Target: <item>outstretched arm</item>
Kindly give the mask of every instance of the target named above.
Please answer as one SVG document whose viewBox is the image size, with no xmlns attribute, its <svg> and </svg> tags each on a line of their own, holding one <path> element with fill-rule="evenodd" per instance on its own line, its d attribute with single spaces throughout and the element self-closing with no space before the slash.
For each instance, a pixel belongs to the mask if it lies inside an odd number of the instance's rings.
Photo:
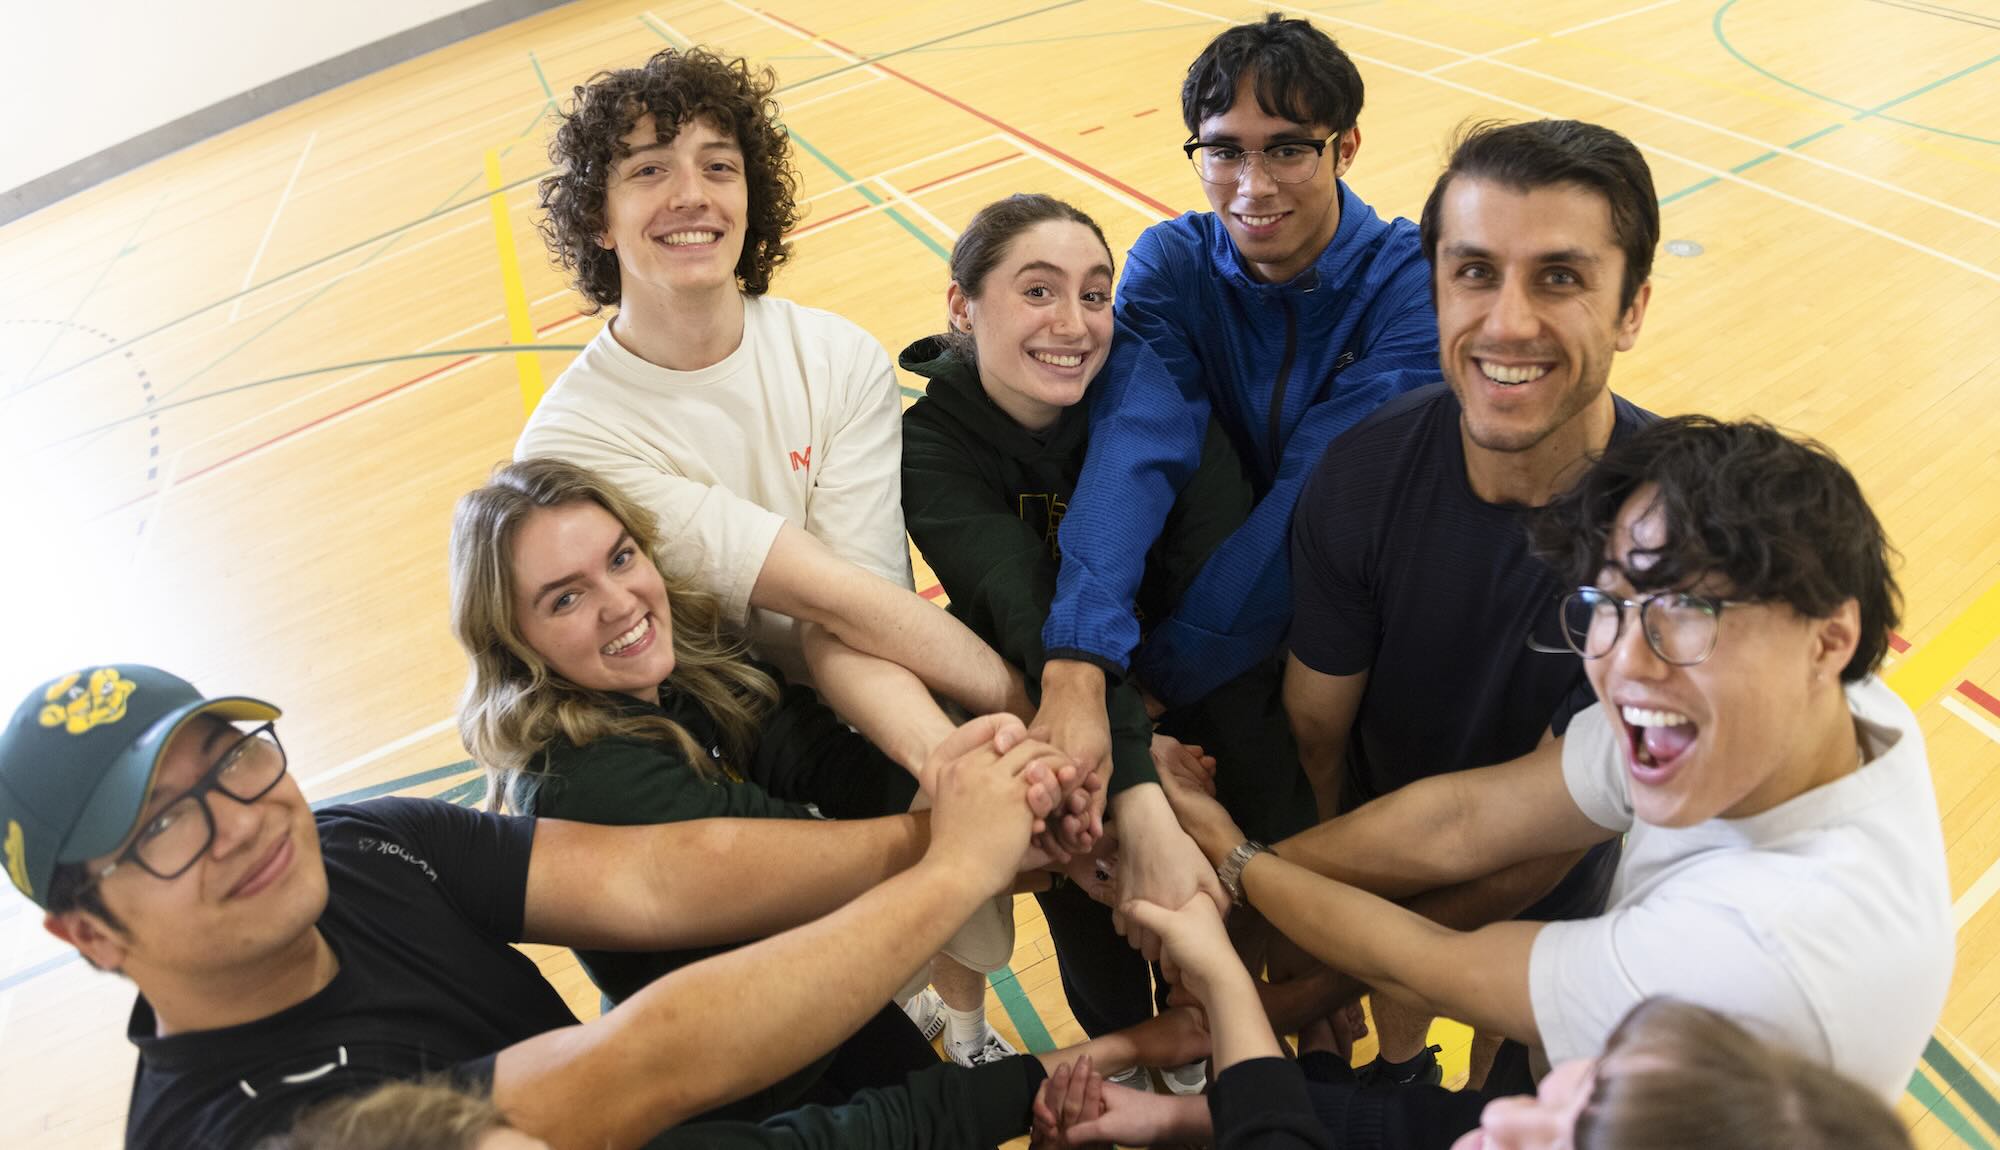
<svg viewBox="0 0 2000 1150">
<path fill-rule="evenodd" d="M 935 834 L 921 861 L 816 921 L 678 970 L 653 983 L 601 1019 L 537 1036 L 501 1051 L 494 1068 L 494 1099 L 515 1125 L 563 1150 L 637 1147 L 666 1127 L 792 1073 L 860 1026 L 981 902 L 1008 884 L 1022 860 L 1037 802 L 1044 814 L 1053 795 L 1051 747 L 1023 741 L 1001 756 L 989 745 L 998 720 L 978 720 L 939 748 L 951 758 L 936 767 Z M 785 864 L 768 851 L 738 850 L 725 857 L 597 854 L 598 883 L 628 892 L 649 884 L 660 896 L 673 887 L 686 891 L 675 910 L 692 918 L 748 915 L 728 906 L 737 900 L 799 907 L 799 897 L 731 878 L 728 872 L 744 868 L 766 883 L 829 889 L 809 876 L 841 856 L 808 849 Z M 592 934 L 594 946 L 633 941 L 619 921 L 583 922 L 580 910 L 555 906 L 567 902 L 662 923 L 668 907 L 609 906 L 585 884 L 565 891 L 558 883 L 580 878 L 574 858 L 546 859 L 539 835 L 529 875 L 528 932 L 549 939 L 552 923 Z M 884 856 L 864 847 L 858 870 L 887 866 L 896 849 Z M 760 1009 L 745 1013 L 740 1005 L 754 995 Z"/>
<path fill-rule="evenodd" d="M 779 529 L 749 596 L 751 605 L 793 616 L 802 623 L 804 649 L 815 673 L 815 683 L 831 706 L 907 769 L 914 771 L 949 724 L 930 696 L 932 689 L 979 713 L 1030 714 L 1020 677 L 958 620 L 909 591 L 844 560 L 812 535 L 788 523 Z"/>
</svg>

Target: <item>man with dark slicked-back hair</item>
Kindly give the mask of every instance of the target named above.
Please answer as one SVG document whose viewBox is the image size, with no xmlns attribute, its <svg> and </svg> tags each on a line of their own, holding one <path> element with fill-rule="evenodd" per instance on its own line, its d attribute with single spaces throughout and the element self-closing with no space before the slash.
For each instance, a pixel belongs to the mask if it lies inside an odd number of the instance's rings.
<svg viewBox="0 0 2000 1150">
<path fill-rule="evenodd" d="M 1285 679 L 1286 707 L 1324 818 L 1380 797 L 1416 779 L 1512 759 L 1563 733 L 1571 714 L 1591 701 L 1580 661 L 1561 641 L 1550 606 L 1562 592 L 1554 573 L 1528 552 L 1525 518 L 1578 476 L 1590 459 L 1652 418 L 1608 388 L 1611 360 L 1636 342 L 1650 295 L 1649 273 L 1658 234 L 1658 209 L 1649 168 L 1635 146 L 1612 130 L 1574 121 L 1480 125 L 1463 136 L 1423 210 L 1422 240 L 1433 268 L 1445 384 L 1432 385 L 1384 406 L 1331 447 L 1300 498 L 1293 535 L 1294 620 Z M 1516 915 L 1550 920 L 1597 912 L 1617 854 L 1607 845 L 1572 870 L 1573 857 L 1545 860 L 1464 888 L 1428 907 L 1445 921 L 1468 926 Z M 1374 1004 L 1381 1053 L 1371 1072 L 1395 1080 L 1436 1079 L 1441 1071 L 1426 1040 L 1430 1019 L 1377 995 Z M 1474 1046 L 1474 1082 L 1480 1081 L 1492 1043 Z"/>
</svg>

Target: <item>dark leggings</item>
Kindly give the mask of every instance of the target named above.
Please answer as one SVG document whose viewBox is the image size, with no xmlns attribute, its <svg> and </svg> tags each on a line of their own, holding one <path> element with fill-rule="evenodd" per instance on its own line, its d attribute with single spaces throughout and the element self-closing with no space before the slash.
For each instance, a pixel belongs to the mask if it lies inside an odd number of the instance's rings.
<svg viewBox="0 0 2000 1150">
<path fill-rule="evenodd" d="M 1034 895 L 1042 909 L 1055 947 L 1059 973 L 1070 1011 L 1086 1034 L 1095 1038 L 1152 1018 L 1156 1005 L 1153 975 L 1146 960 L 1115 931 L 1109 909 L 1072 884 Z M 1164 1006 L 1165 980 L 1160 979 L 1157 1005 Z"/>
</svg>

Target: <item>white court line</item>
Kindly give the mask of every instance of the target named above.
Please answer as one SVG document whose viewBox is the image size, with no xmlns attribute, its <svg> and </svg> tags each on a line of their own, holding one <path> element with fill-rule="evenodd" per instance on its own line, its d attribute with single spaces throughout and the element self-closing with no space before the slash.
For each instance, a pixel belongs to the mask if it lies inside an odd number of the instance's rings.
<svg viewBox="0 0 2000 1150">
<path fill-rule="evenodd" d="M 1440 64 L 1424 71 L 1424 75 L 1434 75 L 1472 62 L 1495 62 L 1493 58 L 1540 42 L 1542 37 L 1533 37 L 1484 53 L 1467 56 Z"/>
<path fill-rule="evenodd" d="M 403 736 L 321 773 L 299 781 L 301 789 L 310 792 L 335 779 L 342 777 L 391 755 L 455 728 L 457 720 L 455 716 L 445 718 Z"/>
<path fill-rule="evenodd" d="M 2000 283 L 2000 273 L 1975 264 L 1878 226 L 1768 186 L 1744 178 L 1739 174 L 1707 164 L 1632 138 L 1632 142 L 1642 150 L 1693 168 L 1715 178 L 1801 208 L 1929 256 L 1993 282 Z M 1497 103 L 1522 110 L 1541 118 L 1561 118 L 1555 112 L 1389 61 L 1350 51 L 1349 55 L 1359 61 L 1445 86 Z M 1392 38 L 1406 40 L 1462 55 L 1472 55 L 1461 50 L 1323 14 L 1274 3 L 1273 7 L 1381 33 Z M 1231 18 L 1158 0 L 1139 0 L 1149 5 L 1201 16 L 1223 23 L 1232 23 Z M 1493 61 L 1498 67 L 1509 68 L 1573 87 L 1584 87 L 1500 61 Z M 1721 131 L 1698 121 L 1688 120 L 1695 124 Z M 1904 192 L 1914 198 L 1925 199 L 1917 194 Z M 1764 145 L 1782 153 L 1785 149 Z M 1984 217 L 1972 216 L 1986 223 Z"/>
<path fill-rule="evenodd" d="M 875 183 L 888 193 L 892 201 L 906 207 L 912 212 L 925 220 L 952 240 L 956 240 L 961 233 L 886 180 L 877 176 Z"/>
<path fill-rule="evenodd" d="M 860 83 L 818 95 L 794 104 L 786 104 L 780 99 L 781 111 L 788 116 L 820 102 L 847 95 L 881 82 L 885 77 L 878 73 L 863 77 Z"/>
<path fill-rule="evenodd" d="M 993 133 L 944 150 L 928 154 L 918 159 L 892 166 L 872 175 L 853 179 L 805 198 L 801 202 L 810 203 L 851 189 L 881 177 L 891 175 L 996 141 L 1011 142 L 1011 138 L 999 133 Z"/>
<path fill-rule="evenodd" d="M 2000 743 L 2000 726 L 1954 696 L 1948 694 L 1940 700 L 1946 710 L 1962 719 L 1996 743 Z"/>
<path fill-rule="evenodd" d="M 697 42 L 673 25 L 648 8 L 643 14 L 672 36 L 688 46 L 694 46 Z"/>
<path fill-rule="evenodd" d="M 1493 58 L 1497 53 L 1482 56 L 1457 47 L 1360 22 L 1274 2 L 1269 6 L 1340 24 L 1465 58 L 1464 62 L 1482 60 L 1523 75 L 1648 112 L 1765 149 L 1998 230 L 2000 221 L 1848 167 L 1701 119 L 1546 72 Z M 1429 79 L 1439 70 L 1415 71 L 1380 60 L 1369 61 L 1399 71 Z M 1463 90 L 1508 103 L 1503 97 L 1478 89 Z M 1736 177 L 1729 181 L 1762 190 L 1766 187 Z M 1897 240 L 1933 254 L 1942 254 L 1897 236 Z M 1946 256 L 1947 260 L 1965 268 L 1978 270 L 1977 266 Z M 1229 19 L 1209 12 L 1210 18 L 1225 22 Z M 1672 154 L 1659 149 L 1650 149 L 1674 159 Z M 1538 115 L 1551 116 L 1555 113 L 1536 110 Z M 1863 225 L 1885 236 L 1892 234 Z M 1141 0 L 1158 5 L 1161 0 Z M 1357 60 L 1368 58 L 1352 53 Z"/>
<path fill-rule="evenodd" d="M 309 132 L 303 148 L 280 195 L 240 286 L 239 293 L 247 293 L 279 219 L 290 197 L 315 142 L 317 132 Z M 236 321 L 244 294 L 239 294 L 232 305 L 227 322 L 231 325 Z"/>
<path fill-rule="evenodd" d="M 1003 129 L 1002 135 L 1024 151 L 1039 158 L 1154 220 L 1169 218 L 1164 214 L 1085 171 L 1048 153 L 1021 135 Z M 735 0 L 722 0 L 725 4 L 749 15 L 794 38 L 815 46 L 831 55 L 848 63 L 862 65 L 878 75 L 887 75 L 880 69 L 845 51 L 835 47 L 824 40 L 788 26 Z M 1196 15 L 1223 20 L 1211 13 L 1182 9 Z M 1164 7 L 1175 7 L 1170 4 L 1160 4 Z"/>
<path fill-rule="evenodd" d="M 1658 2 L 1623 12 L 1593 20 L 1552 33 L 1552 38 L 1559 38 L 1624 19 L 1628 17 L 1666 7 L 1679 2 L 1679 0 L 1658 0 Z"/>
<path fill-rule="evenodd" d="M 1974 917 L 2000 892 L 2000 860 L 1996 860 L 1982 874 L 1953 904 L 1954 929 L 1961 929 Z M 1944 709 L 1964 720 L 1996 742 L 2000 744 L 2000 728 L 1951 695 L 1946 695 L 1941 701 Z"/>
</svg>

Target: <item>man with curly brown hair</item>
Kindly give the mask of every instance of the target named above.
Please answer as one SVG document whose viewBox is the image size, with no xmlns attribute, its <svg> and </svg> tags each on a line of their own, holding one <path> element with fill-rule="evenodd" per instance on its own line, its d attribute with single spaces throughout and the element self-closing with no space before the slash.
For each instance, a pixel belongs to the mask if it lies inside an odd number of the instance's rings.
<svg viewBox="0 0 2000 1150">
<path fill-rule="evenodd" d="M 541 183 L 545 239 L 593 310 L 615 305 L 615 314 L 546 395 L 517 443 L 516 457 L 555 456 L 593 468 L 650 508 L 664 531 L 662 562 L 717 596 L 758 653 L 792 678 L 816 683 L 836 710 L 913 774 L 953 725 L 932 698 L 933 689 L 978 713 L 1029 710 L 1018 676 L 963 625 L 915 596 L 900 501 L 901 401 L 889 359 L 874 337 L 838 316 L 767 295 L 771 275 L 790 255 L 784 237 L 798 216 L 788 134 L 776 118 L 773 74 L 699 49 L 659 52 L 642 66 L 601 73 L 579 89 L 550 147 L 557 171 Z M 926 994 L 919 1019 L 929 1038 L 948 1026 L 947 1049 L 961 1061 L 1013 1052 L 985 1022 L 983 972 L 1003 967 L 1013 947 L 1011 907 L 1004 898 L 985 908 L 953 940 L 935 975 L 944 1003 Z"/>
</svg>

